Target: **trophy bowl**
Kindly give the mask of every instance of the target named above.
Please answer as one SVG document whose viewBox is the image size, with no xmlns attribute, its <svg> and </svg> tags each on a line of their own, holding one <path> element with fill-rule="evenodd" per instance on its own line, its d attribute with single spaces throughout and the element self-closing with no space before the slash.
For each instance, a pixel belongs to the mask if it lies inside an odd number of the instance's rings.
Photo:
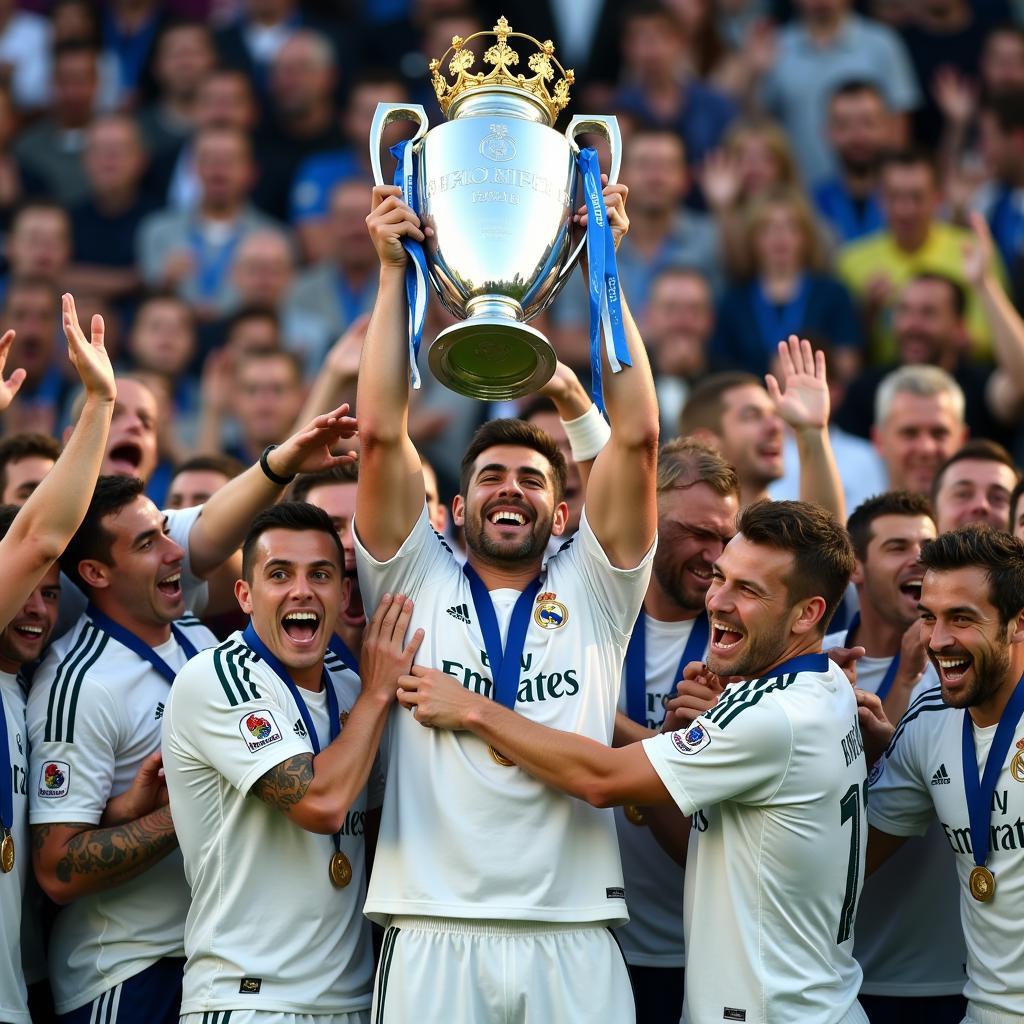
<svg viewBox="0 0 1024 1024">
<path fill-rule="evenodd" d="M 456 76 L 454 83 L 440 75 L 441 61 L 432 62 L 435 89 L 447 121 L 431 130 L 422 105 L 379 103 L 371 129 L 370 154 L 376 183 L 384 184 L 380 152 L 382 131 L 395 120 L 413 120 L 419 125 L 412 141 L 416 183 L 415 206 L 423 224 L 433 229 L 424 244 L 428 278 L 444 306 L 461 321 L 441 332 L 430 347 L 429 364 L 434 375 L 451 390 L 482 400 L 507 400 L 537 392 L 553 375 L 557 359 L 549 341 L 527 322 L 550 304 L 570 275 L 586 241 L 573 242 L 573 215 L 578 181 L 576 137 L 584 132 L 599 132 L 611 145 L 610 183 L 617 180 L 622 153 L 617 123 L 613 117 L 575 116 L 563 136 L 550 126 L 568 101 L 569 70 L 551 93 L 546 84 L 554 75 L 553 46 L 513 32 L 503 17 L 493 31 L 497 41 L 483 56 L 494 68 L 488 75 L 468 73 L 476 59 L 466 44 L 476 37 L 454 38 L 448 70 Z M 539 49 L 529 60 L 533 78 L 511 73 L 519 55 L 506 44 L 510 35 L 531 40 Z"/>
</svg>

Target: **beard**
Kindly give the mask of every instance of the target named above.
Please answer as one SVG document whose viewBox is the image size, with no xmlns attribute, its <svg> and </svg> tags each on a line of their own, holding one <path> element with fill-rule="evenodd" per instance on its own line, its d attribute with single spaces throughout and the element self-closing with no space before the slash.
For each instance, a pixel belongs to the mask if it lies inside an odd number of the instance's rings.
<svg viewBox="0 0 1024 1024">
<path fill-rule="evenodd" d="M 971 667 L 974 677 L 971 685 L 963 693 L 948 694 L 946 687 L 942 685 L 940 672 L 940 687 L 943 701 L 951 707 L 965 708 L 983 704 L 994 696 L 1002 686 L 1009 672 L 1010 666 L 1009 648 L 1002 646 L 992 646 L 976 652 L 970 652 L 974 658 Z M 950 652 L 943 652 L 944 656 Z"/>
<path fill-rule="evenodd" d="M 771 666 L 777 663 L 785 649 L 787 639 L 789 635 L 789 624 L 781 620 L 772 625 L 771 629 L 754 636 L 748 634 L 744 650 L 740 652 L 736 660 L 727 663 L 719 661 L 712 648 L 708 650 L 707 665 L 715 674 L 737 676 L 745 679 L 758 678 Z M 719 616 L 724 622 L 728 623 L 728 619 Z"/>
<path fill-rule="evenodd" d="M 699 612 L 705 610 L 705 604 L 707 589 L 688 586 L 684 581 L 684 574 L 691 563 L 675 564 L 670 557 L 659 558 L 660 551 L 655 554 L 652 572 L 661 590 L 681 609 Z M 702 562 L 696 563 L 700 568 L 711 568 Z"/>
<path fill-rule="evenodd" d="M 490 562 L 499 564 L 516 563 L 535 559 L 542 556 L 551 537 L 553 522 L 553 515 L 534 520 L 528 534 L 518 541 L 498 542 L 488 535 L 485 529 L 485 513 L 482 509 L 478 514 L 472 515 L 467 514 L 464 528 L 467 547 L 475 554 Z M 529 522 L 533 510 L 522 509 Z"/>
</svg>

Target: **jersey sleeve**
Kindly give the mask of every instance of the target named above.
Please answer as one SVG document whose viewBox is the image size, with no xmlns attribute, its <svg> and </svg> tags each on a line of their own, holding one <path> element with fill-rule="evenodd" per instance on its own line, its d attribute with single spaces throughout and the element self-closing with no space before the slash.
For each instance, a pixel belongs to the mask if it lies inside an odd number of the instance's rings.
<svg viewBox="0 0 1024 1024">
<path fill-rule="evenodd" d="M 658 735 L 643 741 L 644 752 L 681 811 L 687 816 L 726 800 L 754 804 L 763 803 L 776 793 L 785 779 L 792 756 L 793 730 L 789 717 L 774 703 L 760 702 L 738 710 L 718 723 L 701 716 L 686 729 Z"/>
<path fill-rule="evenodd" d="M 611 563 L 590 525 L 584 507 L 579 529 L 566 546 L 549 560 L 550 569 L 567 567 L 580 575 L 585 592 L 609 624 L 625 641 L 630 634 L 639 612 L 648 586 L 656 543 L 652 544 L 637 566 L 627 569 L 618 568 Z"/>
<path fill-rule="evenodd" d="M 186 509 L 163 510 L 163 514 L 167 517 L 167 533 L 185 552 L 182 567 L 182 576 L 181 583 L 187 610 L 201 615 L 205 611 L 208 600 L 208 583 L 196 576 L 192 571 L 190 557 L 189 536 L 202 511 L 201 505 Z"/>
<path fill-rule="evenodd" d="M 68 823 L 99 824 L 111 795 L 120 730 L 120 715 L 116 702 L 98 678 L 76 674 L 75 657 L 65 657 L 45 679 L 37 679 L 32 689 L 28 709 L 28 727 L 30 747 L 29 789 L 29 814 L 31 824 Z"/>
<path fill-rule="evenodd" d="M 275 688 L 263 686 L 247 664 L 244 655 L 218 648 L 198 655 L 183 668 L 176 678 L 164 726 L 164 741 L 184 763 L 192 762 L 211 767 L 244 795 L 264 773 L 290 758 L 313 751 L 308 739 L 293 728 L 299 714 L 289 696 L 287 706 L 282 702 Z"/>
<path fill-rule="evenodd" d="M 358 532 L 358 521 L 354 523 L 353 534 L 361 596 L 369 619 L 384 593 L 402 593 L 415 601 L 426 582 L 437 578 L 440 574 L 458 571 L 454 555 L 444 538 L 434 530 L 430 523 L 425 503 L 422 513 L 397 552 L 387 561 L 377 561 L 361 543 Z"/>
</svg>

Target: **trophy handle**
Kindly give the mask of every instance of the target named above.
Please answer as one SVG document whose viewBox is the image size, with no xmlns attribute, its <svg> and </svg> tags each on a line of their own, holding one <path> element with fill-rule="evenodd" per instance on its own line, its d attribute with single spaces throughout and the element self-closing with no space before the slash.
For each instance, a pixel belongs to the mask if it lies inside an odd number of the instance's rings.
<svg viewBox="0 0 1024 1024">
<path fill-rule="evenodd" d="M 411 120 L 418 122 L 418 128 L 411 141 L 416 142 L 426 134 L 429 128 L 429 121 L 422 105 L 403 103 L 383 103 L 378 103 L 371 126 L 369 143 L 371 165 L 375 182 L 378 186 L 387 184 L 383 176 L 381 166 L 381 138 L 386 127 L 394 121 Z"/>
<path fill-rule="evenodd" d="M 571 120 L 566 130 L 565 135 L 574 153 L 578 154 L 579 150 L 576 137 L 584 132 L 593 131 L 603 136 L 609 144 L 611 159 L 608 184 L 617 183 L 621 164 L 622 150 L 621 137 L 616 117 L 599 115 L 575 115 Z M 586 244 L 586 235 L 580 240 L 559 274 L 559 279 L 567 276 L 575 266 Z"/>
</svg>

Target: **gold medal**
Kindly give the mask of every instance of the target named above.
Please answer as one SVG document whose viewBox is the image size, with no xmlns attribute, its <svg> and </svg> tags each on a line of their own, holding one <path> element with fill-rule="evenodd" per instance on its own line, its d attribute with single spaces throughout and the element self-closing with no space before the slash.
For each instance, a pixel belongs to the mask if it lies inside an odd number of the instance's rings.
<svg viewBox="0 0 1024 1024">
<path fill-rule="evenodd" d="M 344 888 L 351 882 L 353 874 L 351 865 L 346 855 L 339 850 L 333 854 L 329 862 L 329 876 L 332 884 L 337 888 Z"/>
<path fill-rule="evenodd" d="M 504 767 L 509 767 L 514 766 L 514 762 L 508 759 L 493 746 L 489 746 L 488 749 L 490 755 L 493 761 L 497 764 Z"/>
<path fill-rule="evenodd" d="M 9 830 L 3 827 L 2 832 L 3 837 L 0 841 L 0 872 L 4 873 L 8 873 L 12 871 L 15 863 L 15 846 L 13 838 Z"/>
<path fill-rule="evenodd" d="M 991 871 L 984 866 L 975 866 L 969 874 L 969 889 L 973 899 L 984 903 L 989 902 L 994 898 L 995 888 L 995 879 Z"/>
<path fill-rule="evenodd" d="M 640 807 L 636 805 L 625 805 L 623 809 L 626 819 L 635 826 L 644 826 L 646 823 L 645 817 Z"/>
</svg>

